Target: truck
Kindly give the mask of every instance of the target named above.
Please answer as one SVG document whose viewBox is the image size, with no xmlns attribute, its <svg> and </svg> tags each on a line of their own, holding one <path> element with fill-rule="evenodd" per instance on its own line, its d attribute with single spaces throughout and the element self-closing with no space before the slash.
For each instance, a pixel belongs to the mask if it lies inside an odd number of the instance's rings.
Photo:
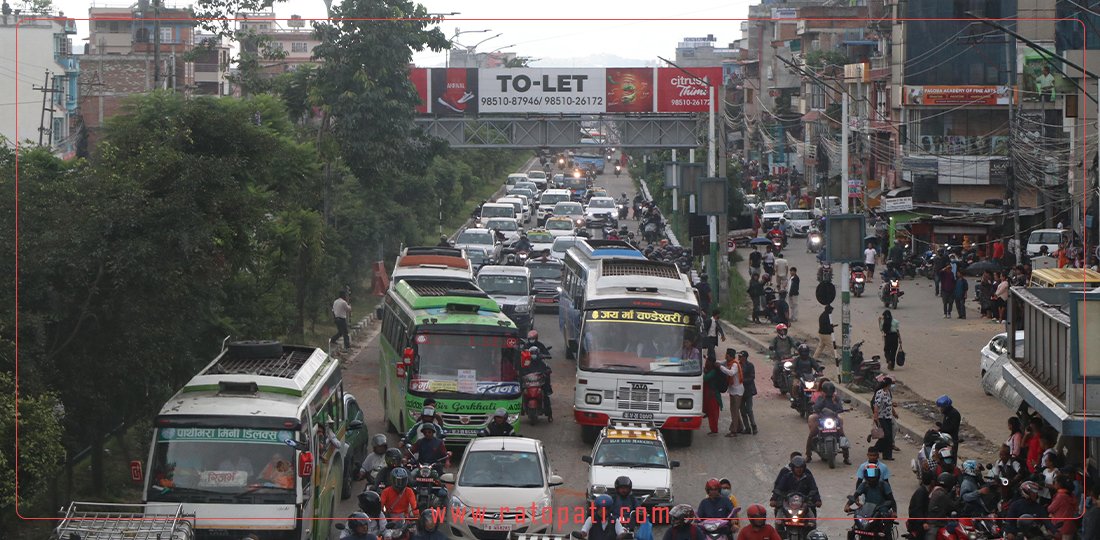
<svg viewBox="0 0 1100 540">
<path fill-rule="evenodd" d="M 573 157 L 574 166 L 578 168 L 593 168 L 600 174 L 604 174 L 606 162 L 605 156 L 594 154 L 575 154 Z"/>
</svg>

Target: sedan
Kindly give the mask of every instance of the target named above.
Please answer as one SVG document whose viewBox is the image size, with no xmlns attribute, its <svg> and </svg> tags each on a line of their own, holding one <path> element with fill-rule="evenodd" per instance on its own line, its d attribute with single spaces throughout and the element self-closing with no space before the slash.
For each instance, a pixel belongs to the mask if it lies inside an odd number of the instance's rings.
<svg viewBox="0 0 1100 540">
<path fill-rule="evenodd" d="M 542 442 L 536 439 L 520 437 L 485 437 L 472 440 L 465 451 L 457 473 L 446 473 L 439 478 L 444 484 L 452 485 L 446 524 L 450 530 L 443 531 L 452 538 L 507 538 L 514 534 L 543 534 L 551 532 L 551 522 L 533 519 L 523 513 L 533 507 L 540 512 L 553 512 L 553 488 L 563 484 L 562 478 L 552 473 Z M 467 519 L 475 511 L 484 513 L 484 520 Z"/>
<path fill-rule="evenodd" d="M 518 239 L 520 227 L 518 221 L 512 218 L 491 218 L 485 222 L 485 229 L 500 231 L 504 235 L 506 243 L 510 243 Z"/>
<path fill-rule="evenodd" d="M 576 228 L 575 222 L 571 218 L 563 216 L 560 217 L 556 216 L 548 219 L 547 220 L 544 227 L 549 233 L 555 237 L 574 235 Z"/>
<path fill-rule="evenodd" d="M 1009 345 L 1007 339 L 1007 333 L 1000 333 L 995 336 L 981 349 L 980 364 L 980 368 L 981 376 L 984 376 L 996 362 L 999 356 L 1009 354 Z M 1018 356 L 1022 353 L 1024 342 L 1024 331 L 1015 331 L 1016 348 Z"/>
<path fill-rule="evenodd" d="M 586 226 L 591 227 L 602 227 L 608 225 L 617 226 L 617 215 L 618 209 L 615 200 L 610 197 L 593 197 L 589 203 L 585 210 L 586 218 Z"/>
</svg>

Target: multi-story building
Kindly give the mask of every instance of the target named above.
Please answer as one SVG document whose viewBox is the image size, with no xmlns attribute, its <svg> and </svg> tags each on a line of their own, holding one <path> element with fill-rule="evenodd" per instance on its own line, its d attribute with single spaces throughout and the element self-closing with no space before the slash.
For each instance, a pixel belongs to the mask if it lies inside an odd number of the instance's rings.
<svg viewBox="0 0 1100 540">
<path fill-rule="evenodd" d="M 675 56 L 675 63 L 682 67 L 712 67 L 722 65 L 724 61 L 736 59 L 740 56 L 740 50 L 731 43 L 728 47 L 716 47 L 717 38 L 711 33 L 704 37 L 685 37 L 677 45 Z"/>
<path fill-rule="evenodd" d="M 80 124 L 78 120 L 80 62 L 72 53 L 71 35 L 76 34 L 76 22 L 62 15 L 27 15 L 14 11 L 7 13 L 9 5 L 5 3 L 5 13 L 0 16 L 0 50 L 9 51 L 10 59 L 0 55 L 0 80 L 8 79 L 14 83 L 4 82 L 5 87 L 13 90 L 0 106 L 0 135 L 8 145 L 21 144 L 41 145 L 50 148 L 59 156 L 70 157 L 75 155 L 80 134 Z"/>
<path fill-rule="evenodd" d="M 274 12 L 254 12 L 240 15 L 239 29 L 242 35 L 242 51 L 261 54 L 265 49 L 280 53 L 281 58 L 262 58 L 261 63 L 263 72 L 269 75 L 275 75 L 295 70 L 303 64 L 314 64 L 320 61 L 313 58 L 313 50 L 320 44 L 320 40 L 315 37 L 312 29 L 306 27 L 305 20 L 294 14 L 287 20 L 276 19 Z"/>
<path fill-rule="evenodd" d="M 221 36 L 212 34 L 196 34 L 195 38 L 196 46 L 192 54 L 192 61 L 194 73 L 194 93 L 202 95 L 228 96 L 231 92 L 229 77 L 230 59 L 230 46 L 227 39 Z"/>
</svg>

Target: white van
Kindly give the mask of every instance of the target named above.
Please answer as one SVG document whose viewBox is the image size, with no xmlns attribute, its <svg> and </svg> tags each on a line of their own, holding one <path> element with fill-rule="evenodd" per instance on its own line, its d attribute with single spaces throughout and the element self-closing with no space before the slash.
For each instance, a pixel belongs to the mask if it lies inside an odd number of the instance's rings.
<svg viewBox="0 0 1100 540">
<path fill-rule="evenodd" d="M 491 218 L 497 217 L 518 218 L 515 206 L 509 203 L 486 203 L 483 204 L 477 220 L 479 226 L 483 226 L 486 221 Z"/>
<path fill-rule="evenodd" d="M 541 227 L 552 212 L 553 207 L 559 202 L 568 201 L 572 198 L 569 189 L 547 189 L 541 194 L 537 208 L 537 213 L 538 225 Z"/>
<path fill-rule="evenodd" d="M 1031 232 L 1026 243 L 1026 253 L 1033 257 L 1039 255 L 1042 246 L 1046 246 L 1048 254 L 1054 254 L 1061 244 L 1070 245 L 1072 233 L 1067 229 L 1038 229 Z"/>
<path fill-rule="evenodd" d="M 815 197 L 814 200 L 813 214 L 817 218 L 830 214 L 838 214 L 841 210 L 841 202 L 838 196 L 828 196 L 826 197 Z"/>
<path fill-rule="evenodd" d="M 524 173 L 514 173 L 508 175 L 505 185 L 505 192 L 509 191 L 517 182 L 524 181 L 529 181 L 528 175 Z"/>
</svg>

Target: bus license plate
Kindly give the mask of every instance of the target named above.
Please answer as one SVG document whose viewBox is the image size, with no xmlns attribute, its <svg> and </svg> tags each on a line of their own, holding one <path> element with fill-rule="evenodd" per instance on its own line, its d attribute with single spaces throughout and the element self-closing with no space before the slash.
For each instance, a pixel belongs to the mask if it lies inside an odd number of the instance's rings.
<svg viewBox="0 0 1100 540">
<path fill-rule="evenodd" d="M 623 415 L 624 419 L 637 420 L 650 420 L 654 419 L 654 414 L 646 412 L 624 412 Z"/>
</svg>

